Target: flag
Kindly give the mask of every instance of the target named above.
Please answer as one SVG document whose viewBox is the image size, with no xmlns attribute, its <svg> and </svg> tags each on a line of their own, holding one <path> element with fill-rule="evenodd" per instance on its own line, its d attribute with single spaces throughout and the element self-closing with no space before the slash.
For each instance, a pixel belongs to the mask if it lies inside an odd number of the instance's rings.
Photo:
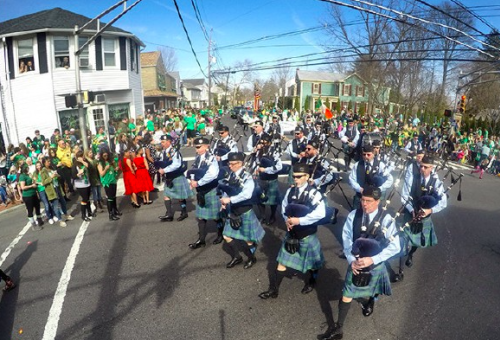
<svg viewBox="0 0 500 340">
<path fill-rule="evenodd" d="M 321 98 L 317 98 L 319 99 L 315 102 L 315 109 L 318 110 L 322 107 L 322 103 Z"/>
<path fill-rule="evenodd" d="M 323 106 L 321 106 L 325 109 L 323 110 L 322 110 L 324 114 L 326 119 L 332 119 L 333 117 L 333 115 L 330 109 L 324 105 Z"/>
</svg>

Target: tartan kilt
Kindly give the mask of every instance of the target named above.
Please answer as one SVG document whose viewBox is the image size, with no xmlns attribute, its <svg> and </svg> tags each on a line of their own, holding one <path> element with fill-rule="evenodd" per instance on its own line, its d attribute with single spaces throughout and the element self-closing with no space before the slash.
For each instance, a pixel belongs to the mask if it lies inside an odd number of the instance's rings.
<svg viewBox="0 0 500 340">
<path fill-rule="evenodd" d="M 437 236 L 436 236 L 433 223 L 431 217 L 427 217 L 422 220 L 423 226 L 422 231 L 423 232 L 419 233 L 413 234 L 409 227 L 403 229 L 406 236 L 409 241 L 410 246 L 414 246 L 420 248 L 424 248 L 433 246 L 437 244 L 438 242 Z M 412 215 L 407 211 L 405 211 L 404 219 L 404 223 L 411 221 Z M 425 238 L 425 243 L 422 247 L 421 241 L 422 233 Z"/>
<path fill-rule="evenodd" d="M 190 187 L 190 186 L 185 176 L 181 175 L 174 179 L 173 180 L 173 187 L 169 188 L 165 182 L 164 191 L 164 196 L 165 196 L 171 199 L 186 199 L 192 197 L 194 194 Z"/>
<path fill-rule="evenodd" d="M 352 282 L 353 273 L 350 264 L 348 267 L 344 284 L 343 291 L 343 296 L 349 297 L 354 299 L 359 298 L 373 297 L 376 294 L 383 294 L 389 296 L 392 294 L 390 283 L 390 279 L 384 262 L 382 262 L 377 265 L 371 270 L 372 277 L 368 286 L 364 287 L 356 287 Z"/>
<path fill-rule="evenodd" d="M 266 192 L 267 200 L 261 204 L 266 205 L 276 205 L 281 204 L 281 200 L 280 195 L 278 184 L 278 179 L 274 180 L 268 180 L 270 181 L 264 180 L 260 180 L 259 179 L 258 184 L 262 190 Z"/>
<path fill-rule="evenodd" d="M 218 219 L 219 211 L 220 213 L 221 205 L 220 200 L 216 193 L 217 189 L 215 188 L 205 194 L 205 207 L 200 207 L 199 204 L 196 204 L 196 216 L 198 219 L 213 220 Z"/>
<path fill-rule="evenodd" d="M 294 254 L 291 254 L 285 250 L 285 241 L 284 239 L 277 257 L 277 262 L 288 268 L 292 268 L 303 273 L 307 272 L 309 270 L 317 270 L 323 267 L 324 258 L 319 240 L 316 233 L 299 240 L 299 251 Z"/>
<path fill-rule="evenodd" d="M 228 217 L 226 220 L 223 232 L 223 235 L 231 238 L 240 240 L 245 241 L 251 241 L 257 243 L 261 241 L 265 234 L 265 231 L 260 223 L 257 218 L 253 210 L 252 209 L 241 215 L 242 221 L 242 225 L 238 230 L 234 230 L 230 225 L 230 221 Z"/>
</svg>

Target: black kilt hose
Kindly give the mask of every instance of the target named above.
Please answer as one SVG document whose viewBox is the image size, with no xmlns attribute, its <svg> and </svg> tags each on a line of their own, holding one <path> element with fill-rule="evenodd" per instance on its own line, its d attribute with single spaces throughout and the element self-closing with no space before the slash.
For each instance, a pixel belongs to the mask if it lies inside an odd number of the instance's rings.
<svg viewBox="0 0 500 340">
<path fill-rule="evenodd" d="M 434 225 L 430 216 L 423 219 L 420 223 L 423 223 L 422 232 L 416 233 L 412 233 L 410 227 L 405 227 L 403 230 L 405 235 L 409 241 L 409 245 L 420 248 L 424 248 L 433 246 L 438 244 L 438 240 L 434 229 Z M 403 221 L 403 225 L 407 222 L 411 221 L 413 217 L 412 214 L 405 210 Z"/>
<path fill-rule="evenodd" d="M 369 285 L 362 287 L 357 287 L 352 283 L 353 275 L 351 265 L 348 266 L 347 272 L 344 284 L 343 291 L 343 296 L 355 299 L 360 298 L 372 297 L 377 294 L 381 294 L 389 296 L 392 294 L 389 275 L 386 267 L 383 261 L 375 266 L 370 271 L 372 275 Z"/>
<path fill-rule="evenodd" d="M 278 180 L 279 179 L 269 180 L 265 180 L 259 179 L 258 184 L 263 191 L 266 195 L 267 199 L 264 203 L 263 201 L 262 204 L 267 205 L 276 205 L 281 204 L 281 199 L 279 191 Z"/>
<path fill-rule="evenodd" d="M 230 225 L 229 217 L 226 221 L 223 232 L 223 235 L 233 239 L 238 239 L 247 242 L 251 242 L 260 243 L 265 234 L 265 231 L 254 213 L 253 208 L 241 215 L 242 223 L 241 227 L 237 230 L 233 229 Z M 229 209 L 227 213 L 230 213 L 230 205 L 225 209 Z"/>
<path fill-rule="evenodd" d="M 323 267 L 324 261 L 324 257 L 321 249 L 321 245 L 316 233 L 303 237 L 299 242 L 299 251 L 294 254 L 291 254 L 285 250 L 285 241 L 284 239 L 277 257 L 277 262 L 288 268 L 291 268 L 304 273 L 310 270 L 318 270 Z"/>
<path fill-rule="evenodd" d="M 215 188 L 204 194 L 205 204 L 202 208 L 196 201 L 196 215 L 198 219 L 213 220 L 219 219 L 218 218 L 221 207 L 220 199 L 217 195 L 217 188 Z"/>
</svg>

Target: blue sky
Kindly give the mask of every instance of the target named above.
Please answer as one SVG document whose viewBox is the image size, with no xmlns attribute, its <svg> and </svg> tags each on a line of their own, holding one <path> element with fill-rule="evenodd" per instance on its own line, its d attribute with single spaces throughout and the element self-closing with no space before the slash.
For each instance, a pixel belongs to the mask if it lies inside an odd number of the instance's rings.
<svg viewBox="0 0 500 340">
<path fill-rule="evenodd" d="M 225 46 L 273 35 L 302 30 L 319 26 L 327 13 L 327 4 L 317 0 L 196 0 L 202 21 L 208 30 L 212 29 L 212 41 L 220 48 L 216 56 L 218 60 L 212 69 L 232 66 L 238 61 L 248 59 L 255 63 L 323 51 L 322 45 L 326 42 L 324 33 L 317 31 L 257 43 L 240 48 L 222 48 Z M 191 51 L 174 5 L 173 0 L 144 0 L 118 21 L 114 25 L 136 34 L 146 45 L 145 51 L 154 51 L 159 44 L 174 47 L 178 60 L 178 69 L 182 78 L 198 78 L 203 76 Z M 0 0 L 0 22 L 49 8 L 60 7 L 92 18 L 118 1 L 112 0 L 35 0 Z M 179 7 L 198 58 L 206 74 L 207 71 L 207 50 L 208 44 L 198 22 L 190 0 L 177 0 Z M 461 1 L 465 6 L 490 6 L 488 7 L 474 7 L 475 11 L 491 23 L 500 28 L 496 23 L 500 15 L 500 5 L 497 0 Z M 120 11 L 117 10 L 103 19 L 107 22 Z M 486 26 L 480 26 L 484 32 L 490 31 Z M 438 1 L 426 0 L 434 5 Z M 352 10 L 346 10 L 347 18 Z"/>
</svg>

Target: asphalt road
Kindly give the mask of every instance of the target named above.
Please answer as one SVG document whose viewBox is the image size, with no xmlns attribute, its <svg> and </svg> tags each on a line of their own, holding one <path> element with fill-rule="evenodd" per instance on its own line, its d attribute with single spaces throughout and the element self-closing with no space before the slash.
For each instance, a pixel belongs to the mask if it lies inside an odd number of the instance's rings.
<svg viewBox="0 0 500 340">
<path fill-rule="evenodd" d="M 0 214 L 0 266 L 19 284 L 16 289 L 1 296 L 0 309 L 0 339 L 222 339 L 313 339 L 325 330 L 326 322 L 332 315 L 336 318 L 347 262 L 337 256 L 342 249 L 338 241 L 347 212 L 341 190 L 335 189 L 328 198 L 340 208 L 339 223 L 334 226 L 321 227 L 318 233 L 327 262 L 319 277 L 316 291 L 308 295 L 300 294 L 303 283 L 301 276 L 283 280 L 278 299 L 263 301 L 257 295 L 268 287 L 268 277 L 276 265 L 275 259 L 285 229 L 282 220 L 275 226 L 266 228 L 266 236 L 257 251 L 258 264 L 246 271 L 241 265 L 229 270 L 224 267 L 230 258 L 221 245 L 213 246 L 215 226 L 211 225 L 207 247 L 192 251 L 187 245 L 197 239 L 197 228 L 192 204 L 189 218 L 182 222 L 162 223 L 156 218 L 164 212 L 161 196 L 151 205 L 135 209 L 130 206 L 128 197 L 120 197 L 119 204 L 124 214 L 118 222 L 108 222 L 107 213 L 101 213 L 89 223 L 83 223 L 78 217 L 65 228 L 48 224 L 43 231 L 35 232 L 25 227 L 25 212 L 22 207 Z M 447 209 L 434 216 L 439 245 L 416 252 L 413 267 L 406 270 L 404 281 L 393 285 L 393 296 L 380 298 L 371 317 L 363 318 L 359 303 L 353 303 L 345 325 L 344 339 L 499 339 L 500 289 L 498 278 L 500 271 L 500 221 L 499 197 L 500 179 L 487 175 L 481 180 L 467 172 L 462 185 L 463 201 L 456 201 L 458 186 L 452 189 Z M 353 191 L 343 182 L 342 186 L 350 199 Z M 192 149 L 183 154 L 188 157 L 194 154 Z"/>
</svg>

